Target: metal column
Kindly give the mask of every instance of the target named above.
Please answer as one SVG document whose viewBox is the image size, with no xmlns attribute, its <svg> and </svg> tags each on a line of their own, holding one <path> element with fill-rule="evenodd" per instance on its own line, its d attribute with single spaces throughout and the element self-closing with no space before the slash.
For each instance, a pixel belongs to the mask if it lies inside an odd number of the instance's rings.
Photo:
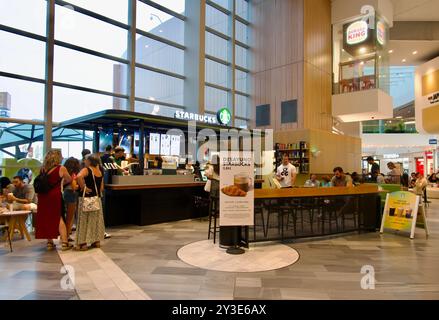
<svg viewBox="0 0 439 320">
<path fill-rule="evenodd" d="M 44 142 L 43 149 L 45 153 L 51 149 L 52 143 L 53 115 L 53 79 L 54 57 L 54 45 L 55 23 L 55 0 L 47 0 L 47 10 L 46 33 L 47 40 L 46 45 L 46 57 L 45 65 L 46 69 L 45 74 L 45 90 L 44 113 L 44 119 L 45 123 L 44 130 Z"/>
</svg>

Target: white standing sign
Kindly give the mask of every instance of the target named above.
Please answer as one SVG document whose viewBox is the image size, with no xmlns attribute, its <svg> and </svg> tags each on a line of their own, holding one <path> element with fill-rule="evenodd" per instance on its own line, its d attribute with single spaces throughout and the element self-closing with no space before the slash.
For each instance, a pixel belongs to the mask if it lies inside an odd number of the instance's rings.
<svg viewBox="0 0 439 320">
<path fill-rule="evenodd" d="M 252 152 L 229 152 L 225 151 L 220 153 L 220 226 L 254 226 L 254 160 Z"/>
</svg>

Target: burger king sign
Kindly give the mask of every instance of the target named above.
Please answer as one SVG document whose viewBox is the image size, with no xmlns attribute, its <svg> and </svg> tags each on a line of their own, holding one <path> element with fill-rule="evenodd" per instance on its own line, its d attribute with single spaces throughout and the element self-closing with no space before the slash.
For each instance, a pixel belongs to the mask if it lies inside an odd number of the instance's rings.
<svg viewBox="0 0 439 320">
<path fill-rule="evenodd" d="M 361 43 L 368 39 L 368 23 L 365 21 L 357 21 L 348 26 L 347 30 L 346 31 L 346 43 L 349 45 L 353 45 Z"/>
</svg>

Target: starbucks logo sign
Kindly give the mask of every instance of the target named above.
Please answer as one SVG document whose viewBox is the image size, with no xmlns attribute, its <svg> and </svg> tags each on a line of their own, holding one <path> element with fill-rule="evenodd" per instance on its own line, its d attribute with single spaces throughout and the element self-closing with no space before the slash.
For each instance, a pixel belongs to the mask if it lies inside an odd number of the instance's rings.
<svg viewBox="0 0 439 320">
<path fill-rule="evenodd" d="M 220 124 L 227 125 L 231 122 L 232 117 L 231 113 L 228 108 L 223 108 L 219 110 L 217 114 L 217 119 Z"/>
</svg>

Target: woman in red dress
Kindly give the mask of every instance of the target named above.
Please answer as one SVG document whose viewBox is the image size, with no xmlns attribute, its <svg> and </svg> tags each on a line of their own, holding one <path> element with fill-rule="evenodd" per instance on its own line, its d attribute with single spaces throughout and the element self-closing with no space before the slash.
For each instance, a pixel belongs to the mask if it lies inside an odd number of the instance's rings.
<svg viewBox="0 0 439 320">
<path fill-rule="evenodd" d="M 57 239 L 59 235 L 61 236 L 62 250 L 68 250 L 73 247 L 69 244 L 65 221 L 63 215 L 64 207 L 63 209 L 61 186 L 62 183 L 67 184 L 73 180 L 65 167 L 61 165 L 62 155 L 59 150 L 51 150 L 46 154 L 41 171 L 48 173 L 49 184 L 51 187 L 48 193 L 44 193 L 38 194 L 38 208 L 36 218 L 35 235 L 36 239 L 47 239 L 47 250 L 55 249 L 55 245 L 52 239 Z"/>
</svg>

